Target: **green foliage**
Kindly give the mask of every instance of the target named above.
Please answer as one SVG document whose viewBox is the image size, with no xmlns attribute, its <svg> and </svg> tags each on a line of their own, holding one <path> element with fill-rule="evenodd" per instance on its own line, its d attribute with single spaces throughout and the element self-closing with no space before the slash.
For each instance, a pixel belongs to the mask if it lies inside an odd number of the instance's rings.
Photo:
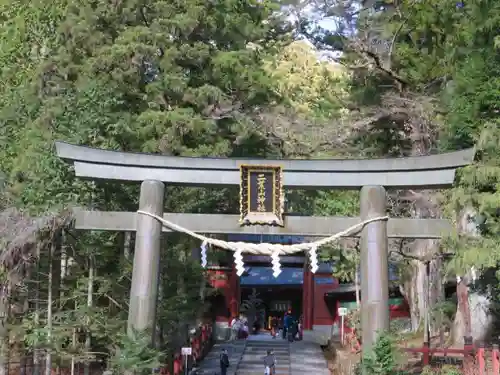
<svg viewBox="0 0 500 375">
<path fill-rule="evenodd" d="M 305 115 L 323 117 L 329 120 L 341 117 L 341 106 L 338 98 L 346 95 L 346 86 L 347 78 L 343 67 L 319 60 L 315 48 L 303 41 L 295 41 L 283 49 L 274 59 L 269 61 L 267 65 L 276 86 L 275 90 L 286 100 L 286 104 L 298 112 Z"/>
<path fill-rule="evenodd" d="M 150 374 L 153 370 L 161 367 L 163 362 L 162 354 L 150 347 L 151 338 L 149 334 L 135 332 L 131 335 L 123 334 L 120 337 L 119 345 L 114 354 L 110 357 L 109 364 L 110 369 L 114 370 L 119 374 L 125 373 L 128 371 L 139 374 Z"/>
<path fill-rule="evenodd" d="M 157 309 L 157 317 L 161 324 L 164 335 L 163 339 L 165 344 L 173 344 L 173 337 L 177 334 L 177 330 L 197 318 L 199 318 L 203 308 L 200 298 L 200 285 L 202 274 L 202 270 L 201 266 L 190 258 L 190 249 L 193 247 L 187 247 L 185 243 L 180 242 L 170 248 L 171 251 L 165 251 L 166 255 L 161 265 L 160 296 Z"/>
<path fill-rule="evenodd" d="M 333 276 L 339 279 L 340 282 L 354 282 L 355 278 L 356 270 L 359 266 L 359 250 L 358 246 L 346 248 L 333 245 L 323 248 L 321 254 L 321 259 L 328 262 L 333 262 Z"/>
<path fill-rule="evenodd" d="M 272 1 L 151 1 L 145 4 L 127 0 L 119 2 L 85 2 L 74 0 L 50 2 L 40 1 L 0 2 L 0 65 L 0 170 L 5 173 L 6 187 L 1 201 L 37 213 L 63 206 L 77 205 L 102 210 L 133 211 L 137 209 L 138 187 L 108 182 L 87 182 L 74 178 L 74 171 L 54 155 L 54 141 L 59 140 L 106 149 L 188 156 L 254 156 L 279 155 L 280 150 L 271 144 L 252 116 L 252 111 L 278 101 L 271 78 L 262 63 L 282 41 Z M 47 287 L 43 281 L 35 308 L 41 320 L 35 325 L 33 314 L 27 314 L 19 330 L 24 332 L 26 344 L 52 348 L 62 360 L 90 358 L 94 351 L 107 352 L 118 346 L 123 350 L 113 358 L 117 367 L 157 368 L 158 354 L 146 350 L 146 343 L 139 337 L 135 347 L 122 336 L 126 321 L 132 262 L 124 255 L 123 238 L 109 233 L 70 234 L 77 239 L 68 243 L 68 251 L 74 263 L 64 280 L 53 311 L 52 328 L 47 321 Z M 169 234 L 169 243 L 163 250 L 158 321 L 163 335 L 160 345 L 173 347 L 186 337 L 175 340 L 181 328 L 200 317 L 199 288 L 203 270 L 188 258 L 194 243 Z M 165 211 L 173 212 L 226 212 L 236 207 L 236 195 L 225 190 L 216 192 L 168 187 Z M 79 333 L 76 345 L 71 344 L 74 329 L 91 336 L 92 348 L 87 348 Z M 89 281 L 87 261 L 89 257 L 96 259 L 95 277 Z M 35 278 L 45 279 L 48 265 L 44 263 Z M 32 280 L 24 280 L 30 297 L 34 290 Z M 91 306 L 87 306 L 89 284 L 93 289 Z M 248 48 L 251 43 L 260 45 L 258 49 Z"/>
<path fill-rule="evenodd" d="M 434 323 L 438 323 L 444 327 L 451 328 L 456 314 L 457 308 L 457 302 L 455 297 L 455 301 L 454 299 L 443 301 L 434 305 L 431 310 L 430 317 Z"/>
<path fill-rule="evenodd" d="M 354 153 L 372 156 L 400 156 L 457 150 L 476 146 L 476 160 L 474 164 L 459 171 L 454 189 L 443 193 L 444 197 L 439 208 L 454 222 L 465 211 L 471 211 L 478 223 L 480 236 L 473 237 L 463 234 L 449 238 L 441 244 L 446 251 L 456 253 L 450 271 L 462 274 L 473 265 L 478 269 L 496 268 L 500 259 L 499 247 L 500 219 L 500 124 L 498 103 L 500 98 L 498 32 L 500 25 L 500 2 L 477 0 L 464 2 L 462 7 L 445 0 L 415 2 L 411 0 L 376 2 L 359 12 L 351 10 L 358 3 L 334 1 L 323 4 L 315 3 L 317 12 L 325 16 L 334 16 L 341 26 L 334 33 L 316 29 L 309 31 L 317 44 L 343 50 L 341 61 L 353 71 L 347 84 L 348 98 L 344 98 L 353 118 L 353 136 L 347 139 Z M 378 44 L 385 44 L 387 48 L 377 48 Z M 403 203 L 396 208 L 402 212 Z M 352 34 L 352 25 L 358 30 Z"/>
<path fill-rule="evenodd" d="M 362 365 L 363 373 L 373 375 L 393 375 L 398 373 L 397 366 L 398 368 L 398 352 L 394 341 L 391 336 L 385 333 L 381 333 L 374 344 L 371 352 L 363 357 Z"/>
<path fill-rule="evenodd" d="M 254 320 L 263 302 L 263 300 L 259 298 L 259 294 L 255 288 L 253 288 L 251 293 L 246 300 L 243 300 L 240 307 L 241 311 L 245 313 L 250 323 Z"/>
<path fill-rule="evenodd" d="M 460 171 L 457 181 L 457 187 L 451 193 L 448 210 L 458 211 L 463 208 L 468 208 L 473 210 L 480 235 L 479 237 L 464 236 L 451 242 L 451 247 L 458 253 L 453 266 L 457 269 L 462 270 L 473 265 L 480 269 L 497 266 L 500 256 L 498 251 L 500 227 L 500 152 L 498 146 L 500 142 L 500 120 L 498 114 L 498 100 L 500 96 L 500 86 L 498 61 L 499 57 L 498 50 L 493 47 L 500 21 L 500 7 L 496 2 L 468 2 L 464 11 L 469 17 L 460 21 L 458 34 L 461 41 L 459 45 L 461 52 L 461 58 L 454 61 L 450 84 L 443 94 L 443 100 L 448 111 L 442 139 L 443 148 L 452 149 L 476 146 L 476 163 Z"/>
<path fill-rule="evenodd" d="M 35 17 L 32 28 L 21 28 L 11 20 L 2 27 L 5 58 L 13 58 L 13 52 L 21 53 L 13 43 L 20 39 L 25 46 L 37 37 L 46 51 L 44 57 L 33 60 L 33 69 L 24 65 L 15 67 L 24 78 L 3 88 L 5 92 L 0 109 L 2 117 L 0 168 L 8 174 L 13 199 L 22 205 L 35 206 L 40 209 L 70 202 L 95 205 L 96 185 L 77 182 L 51 152 L 54 140 L 59 139 L 90 146 L 131 151 L 159 152 L 177 155 L 206 155 L 219 156 L 236 154 L 252 145 L 252 153 L 258 153 L 267 148 L 265 140 L 254 131 L 251 118 L 229 111 L 226 115 L 227 108 L 249 108 L 269 102 L 273 96 L 269 76 L 261 65 L 266 51 L 248 49 L 247 43 L 258 42 L 265 47 L 270 45 L 267 36 L 274 22 L 261 22 L 271 16 L 273 5 L 268 2 L 251 3 L 227 2 L 219 5 L 193 0 L 188 2 L 153 2 L 144 7 L 132 2 L 90 4 L 73 1 L 66 3 L 51 3 L 54 8 L 47 8 L 43 2 L 26 3 L 18 9 L 20 22 Z M 6 80 L 13 72 L 1 71 Z M 19 35 L 17 39 L 10 36 L 10 31 Z"/>
<path fill-rule="evenodd" d="M 355 308 L 357 309 L 350 310 L 348 313 L 347 317 L 345 318 L 347 323 L 350 328 L 355 330 L 356 337 L 361 343 L 362 335 L 361 316 L 361 312 L 359 308 Z"/>
<path fill-rule="evenodd" d="M 456 367 L 447 365 L 448 366 L 443 366 L 436 369 L 437 368 L 425 367 L 422 371 L 422 375 L 459 375 L 463 373 Z"/>
</svg>

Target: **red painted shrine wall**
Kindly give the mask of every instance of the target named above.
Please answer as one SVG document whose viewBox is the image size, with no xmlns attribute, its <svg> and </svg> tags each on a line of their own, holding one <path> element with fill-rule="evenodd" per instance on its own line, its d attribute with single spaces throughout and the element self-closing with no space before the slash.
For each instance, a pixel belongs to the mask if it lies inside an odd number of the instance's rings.
<svg viewBox="0 0 500 375">
<path fill-rule="evenodd" d="M 231 270 L 208 270 L 207 272 L 209 285 L 218 290 L 223 297 L 225 302 L 224 306 L 214 306 L 215 312 L 215 319 L 219 322 L 230 322 L 234 316 L 238 314 L 239 310 L 240 292 L 239 279 L 234 268 Z"/>
<path fill-rule="evenodd" d="M 312 325 L 330 325 L 338 320 L 337 312 L 341 302 L 337 301 L 336 306 L 329 306 L 324 298 L 325 294 L 331 291 L 339 286 L 338 280 L 332 277 L 332 275 L 327 273 L 313 275 L 309 272 L 305 272 L 304 279 L 304 329 L 312 329 Z M 409 308 L 407 303 L 404 299 L 402 303 L 389 305 L 389 313 L 391 319 L 406 317 L 410 317 Z M 309 317 L 308 321 L 307 305 L 310 304 Z"/>
<path fill-rule="evenodd" d="M 207 272 L 208 277 L 208 281 L 211 286 L 216 289 L 225 290 L 228 288 L 228 279 L 229 273 L 228 271 L 220 270 L 210 270 L 210 268 Z"/>
<path fill-rule="evenodd" d="M 328 306 L 324 298 L 325 294 L 339 286 L 338 281 L 329 273 L 318 273 L 314 275 L 307 269 L 305 268 L 303 284 L 303 309 L 302 313 L 304 330 L 312 329 L 314 325 L 330 325 L 337 321 L 337 311 L 340 306 L 339 301 L 336 306 Z M 228 322 L 239 313 L 239 306 L 241 295 L 239 279 L 234 268 L 231 270 L 208 270 L 208 282 L 213 288 L 218 289 L 221 297 L 214 307 L 216 321 L 223 322 Z M 396 306 L 390 306 L 390 316 L 392 319 L 400 317 L 405 317 L 409 316 L 409 311 L 407 303 Z"/>
<path fill-rule="evenodd" d="M 313 276 L 313 314 L 312 325 L 329 325 L 333 324 L 335 312 L 330 310 L 328 307 L 324 297 L 325 294 L 338 286 L 338 281 L 332 277 L 331 273 L 318 273 Z"/>
<path fill-rule="evenodd" d="M 313 306 L 312 306 L 314 299 L 313 281 L 313 277 L 311 272 L 306 266 L 304 270 L 303 287 L 303 300 L 302 307 L 303 327 L 306 331 L 312 329 L 313 315 L 312 317 L 313 311 Z"/>
<path fill-rule="evenodd" d="M 407 318 L 411 317 L 410 310 L 408 303 L 405 298 L 402 303 L 398 305 L 392 305 L 392 303 L 389 307 L 389 311 L 390 317 L 391 319 L 402 318 Z"/>
</svg>

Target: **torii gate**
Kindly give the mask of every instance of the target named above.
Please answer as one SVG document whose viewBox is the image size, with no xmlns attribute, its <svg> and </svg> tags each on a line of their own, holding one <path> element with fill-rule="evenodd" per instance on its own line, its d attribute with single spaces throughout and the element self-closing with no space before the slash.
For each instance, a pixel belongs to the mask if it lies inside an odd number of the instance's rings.
<svg viewBox="0 0 500 375">
<path fill-rule="evenodd" d="M 386 189 L 438 189 L 451 187 L 454 181 L 456 169 L 469 164 L 473 161 L 474 151 L 470 149 L 450 153 L 418 157 L 386 159 L 338 160 L 274 160 L 178 157 L 110 151 L 56 142 L 57 156 L 73 164 L 76 176 L 81 178 L 141 182 L 139 210 L 149 212 L 198 233 L 213 234 L 234 234 L 239 233 L 292 235 L 318 237 L 325 237 L 368 219 L 386 215 Z M 239 215 L 163 213 L 165 183 L 186 186 L 222 186 L 241 185 L 240 165 L 260 166 L 264 164 L 278 166 L 283 169 L 283 185 L 288 188 L 309 189 L 360 189 L 360 217 L 284 217 L 283 226 L 239 226 Z M 451 223 L 442 219 L 417 219 L 400 218 L 369 223 L 352 236 L 361 236 L 361 317 L 363 350 L 370 350 L 378 332 L 389 329 L 388 290 L 388 238 L 403 238 L 438 239 L 452 230 Z M 160 236 L 162 231 L 170 231 L 154 218 L 134 212 L 112 212 L 80 211 L 76 213 L 75 228 L 85 230 L 136 231 L 136 237 L 128 325 L 137 330 L 150 329 L 155 322 L 160 254 Z"/>
</svg>

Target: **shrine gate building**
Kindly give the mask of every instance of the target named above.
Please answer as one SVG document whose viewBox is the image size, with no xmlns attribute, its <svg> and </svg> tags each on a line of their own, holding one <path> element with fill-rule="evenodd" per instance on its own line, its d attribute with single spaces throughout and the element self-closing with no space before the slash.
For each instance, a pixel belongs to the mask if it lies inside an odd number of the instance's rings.
<svg viewBox="0 0 500 375">
<path fill-rule="evenodd" d="M 231 261 L 224 266 L 212 264 L 207 267 L 210 285 L 218 291 L 212 301 L 217 329 L 215 334 L 220 341 L 228 338 L 231 319 L 244 311 L 241 307 L 242 302 L 249 299 L 252 293 L 256 293 L 261 302 L 258 309 L 259 313 L 257 318 L 262 328 L 269 329 L 270 317 L 275 316 L 281 317 L 290 308 L 295 319 L 302 318 L 305 338 L 325 346 L 332 337 L 339 335 L 340 328 L 339 307 L 344 307 L 350 310 L 356 309 L 355 285 L 351 283 L 340 283 L 332 274 L 332 264 L 320 263 L 319 268 L 315 274 L 310 271 L 305 254 L 281 257 L 282 272 L 278 277 L 274 277 L 268 256 L 248 255 L 244 257 L 246 271 L 241 277 L 237 276 Z M 301 236 L 273 235 L 236 234 L 227 236 L 229 241 L 258 242 L 290 244 L 305 242 L 305 238 Z M 389 291 L 389 307 L 391 319 L 406 319 L 410 317 L 408 305 L 396 286 Z M 397 270 L 394 265 L 389 265 L 389 277 L 391 281 L 397 281 Z"/>
</svg>

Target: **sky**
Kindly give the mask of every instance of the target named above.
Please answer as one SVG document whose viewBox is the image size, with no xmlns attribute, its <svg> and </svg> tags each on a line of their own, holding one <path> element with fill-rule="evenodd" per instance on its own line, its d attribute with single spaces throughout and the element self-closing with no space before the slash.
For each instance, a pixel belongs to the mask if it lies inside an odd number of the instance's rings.
<svg viewBox="0 0 500 375">
<path fill-rule="evenodd" d="M 319 12 L 317 12 L 313 5 L 308 5 L 301 10 L 301 15 L 306 17 L 314 22 L 314 25 L 319 27 L 327 31 L 334 32 L 337 28 L 337 22 L 334 17 L 324 17 L 324 15 Z M 318 58 L 322 60 L 328 60 L 333 61 L 341 56 L 341 52 L 324 51 L 318 50 Z M 288 16 L 288 20 L 293 23 L 296 23 L 298 20 L 298 16 L 293 5 L 284 9 L 284 11 L 289 13 Z M 304 39 L 313 47 L 315 47 L 305 37 Z"/>
</svg>

